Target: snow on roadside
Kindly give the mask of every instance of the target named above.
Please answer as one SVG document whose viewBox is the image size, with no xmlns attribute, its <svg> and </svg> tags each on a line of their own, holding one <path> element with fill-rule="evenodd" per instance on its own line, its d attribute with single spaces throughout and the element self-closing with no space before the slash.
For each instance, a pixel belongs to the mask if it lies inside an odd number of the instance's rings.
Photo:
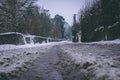
<svg viewBox="0 0 120 80">
<path fill-rule="evenodd" d="M 0 51 L 4 51 L 14 49 L 26 48 L 39 47 L 47 46 L 51 46 L 63 43 L 63 44 L 66 43 L 71 43 L 68 41 L 62 41 L 60 42 L 54 42 L 44 43 L 40 44 L 40 43 L 35 44 L 31 44 L 21 45 L 16 45 L 8 44 L 0 45 Z"/>
<path fill-rule="evenodd" d="M 13 49 L 26 48 L 38 47 L 43 46 L 48 46 L 56 44 L 65 43 L 73 43 L 70 41 L 62 41 L 60 42 L 53 42 L 38 44 L 40 43 L 35 44 L 31 44 L 21 45 L 16 45 L 8 44 L 0 45 L 0 51 L 3 51 Z M 106 41 L 102 41 L 94 42 L 84 43 L 87 44 L 120 44 L 120 39 L 115 39 L 117 40 Z M 81 42 L 80 41 L 80 43 L 81 43 Z"/>
<path fill-rule="evenodd" d="M 120 39 L 118 39 L 114 40 L 104 41 L 93 42 L 90 42 L 90 44 L 95 44 L 93 43 L 98 44 L 120 44 Z"/>
</svg>

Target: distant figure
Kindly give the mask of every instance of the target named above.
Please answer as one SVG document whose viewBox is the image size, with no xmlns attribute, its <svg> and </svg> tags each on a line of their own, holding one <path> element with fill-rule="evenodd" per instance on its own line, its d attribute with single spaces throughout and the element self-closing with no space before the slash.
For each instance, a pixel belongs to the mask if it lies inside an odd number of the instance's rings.
<svg viewBox="0 0 120 80">
<path fill-rule="evenodd" d="M 79 42 L 79 38 L 78 34 L 79 30 L 79 25 L 76 21 L 76 14 L 74 14 L 73 19 L 74 22 L 72 28 L 72 37 L 73 35 L 72 40 L 74 42 Z"/>
<path fill-rule="evenodd" d="M 72 37 L 73 35 L 72 41 L 74 42 L 78 42 L 77 30 L 76 32 L 76 30 L 72 30 Z"/>
</svg>

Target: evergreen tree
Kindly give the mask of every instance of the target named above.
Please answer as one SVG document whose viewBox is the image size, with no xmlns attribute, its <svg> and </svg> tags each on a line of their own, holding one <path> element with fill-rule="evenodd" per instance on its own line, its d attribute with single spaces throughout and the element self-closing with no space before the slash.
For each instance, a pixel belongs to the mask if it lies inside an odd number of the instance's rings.
<svg viewBox="0 0 120 80">
<path fill-rule="evenodd" d="M 59 38 L 64 38 L 64 33 L 65 35 L 64 30 L 64 24 L 65 20 L 62 16 L 58 15 L 55 15 L 55 18 L 53 19 L 54 21 L 53 22 L 54 24 L 57 28 L 57 30 L 59 34 Z"/>
<path fill-rule="evenodd" d="M 81 15 L 80 20 L 80 24 L 82 32 L 82 36 L 81 38 L 83 42 L 95 41 L 102 40 L 109 40 L 113 39 L 120 38 L 120 30 L 119 32 L 120 28 L 119 26 L 120 24 L 120 20 L 119 22 L 120 18 L 120 1 L 118 0 L 97 0 L 92 2 L 94 3 L 89 7 L 87 7 L 83 10 L 81 12 L 80 17 Z"/>
<path fill-rule="evenodd" d="M 4 29 L 6 31 L 18 31 L 18 30 L 20 26 L 19 25 L 21 24 L 21 20 L 25 13 L 24 13 L 28 7 L 32 6 L 32 4 L 33 4 L 35 0 L 0 0 L 0 5 L 1 3 L 0 7 L 1 15 L 0 16 L 3 17 L 4 17 L 4 20 L 3 18 L 1 22 L 2 26 L 3 28 L 4 26 L 3 31 L 4 33 Z"/>
</svg>

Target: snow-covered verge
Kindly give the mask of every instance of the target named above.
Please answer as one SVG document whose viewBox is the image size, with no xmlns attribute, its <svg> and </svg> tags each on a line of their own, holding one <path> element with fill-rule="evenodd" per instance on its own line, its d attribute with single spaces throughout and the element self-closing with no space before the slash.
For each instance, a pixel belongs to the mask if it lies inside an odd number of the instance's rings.
<svg viewBox="0 0 120 80">
<path fill-rule="evenodd" d="M 89 44 L 120 44 L 120 39 L 116 39 L 114 40 L 104 41 L 92 42 Z"/>
<path fill-rule="evenodd" d="M 70 40 L 69 42 L 67 41 L 63 41 L 59 42 L 54 42 L 44 43 L 44 42 L 40 44 L 39 43 L 33 44 L 19 45 L 6 44 L 0 45 L 0 51 L 3 51 L 15 49 L 28 48 L 37 47 L 50 46 L 51 46 L 62 43 L 70 43 Z"/>
<path fill-rule="evenodd" d="M 63 80 L 120 80 L 120 50 L 120 45 L 114 45 L 114 46 L 110 44 L 108 45 L 96 45 L 86 44 L 88 45 L 80 44 L 67 44 L 69 45 L 64 45 L 60 47 L 59 51 L 58 55 L 59 53 L 60 60 L 59 65 L 62 67 L 59 67 L 59 69 L 63 77 Z M 113 48 L 117 48 L 118 49 L 113 49 Z M 118 50 L 119 51 L 114 51 L 114 50 Z"/>
</svg>

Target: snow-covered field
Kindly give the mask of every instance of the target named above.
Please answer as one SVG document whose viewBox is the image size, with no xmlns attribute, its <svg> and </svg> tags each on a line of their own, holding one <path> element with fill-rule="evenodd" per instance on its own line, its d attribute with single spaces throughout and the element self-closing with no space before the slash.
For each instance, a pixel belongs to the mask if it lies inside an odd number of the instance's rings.
<svg viewBox="0 0 120 80">
<path fill-rule="evenodd" d="M 43 75 L 48 69 L 48 75 L 50 72 L 50 75 L 46 76 L 44 76 L 46 78 L 41 80 L 45 80 L 90 80 L 120 80 L 120 40 L 115 40 L 113 41 L 108 41 L 102 42 L 104 41 L 89 43 L 74 43 L 65 41 L 61 42 L 53 42 L 45 44 L 25 45 L 0 45 L 0 80 L 12 80 L 12 78 L 19 76 L 26 71 L 33 66 L 33 62 L 34 64 L 38 58 L 39 59 L 38 63 L 35 64 L 37 64 L 39 63 L 38 67 L 40 71 L 41 72 L 40 79 Z M 25 79 L 15 79 L 18 80 L 27 80 Z M 47 79 L 51 77 L 55 79 Z M 47 67 L 46 68 L 42 67 L 43 65 Z M 55 64 L 51 64 L 51 62 L 53 63 Z M 41 67 L 40 69 L 39 67 L 40 65 Z M 37 80 L 39 79 L 35 79 L 33 80 Z M 58 73 L 59 71 L 59 75 Z"/>
</svg>

